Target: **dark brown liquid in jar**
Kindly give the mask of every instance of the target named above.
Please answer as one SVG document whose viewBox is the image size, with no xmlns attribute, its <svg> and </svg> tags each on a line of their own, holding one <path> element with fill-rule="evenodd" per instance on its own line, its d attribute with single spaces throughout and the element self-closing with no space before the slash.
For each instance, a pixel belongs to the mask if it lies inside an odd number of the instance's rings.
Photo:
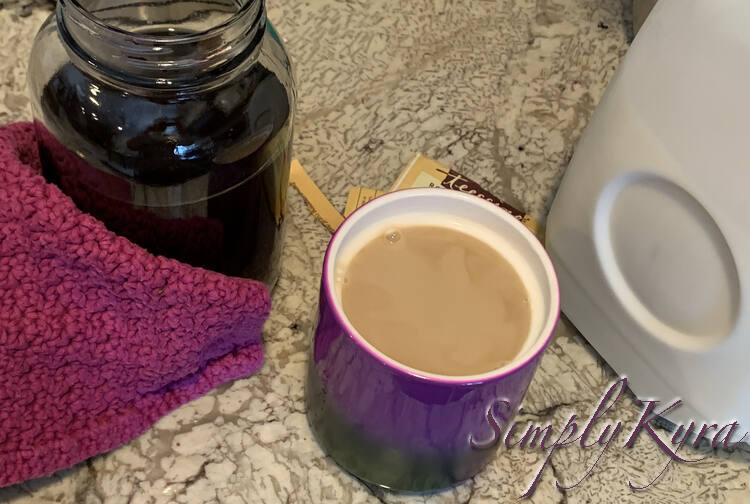
<svg viewBox="0 0 750 504">
<path fill-rule="evenodd" d="M 44 123 L 36 122 L 45 177 L 59 185 L 82 210 L 102 220 L 108 228 L 152 252 L 230 275 L 255 278 L 272 287 L 277 277 L 291 153 L 290 98 L 275 74 L 258 63 L 226 84 L 199 94 L 144 95 L 119 89 L 95 79 L 68 62 L 58 70 L 43 88 L 41 101 Z"/>
</svg>

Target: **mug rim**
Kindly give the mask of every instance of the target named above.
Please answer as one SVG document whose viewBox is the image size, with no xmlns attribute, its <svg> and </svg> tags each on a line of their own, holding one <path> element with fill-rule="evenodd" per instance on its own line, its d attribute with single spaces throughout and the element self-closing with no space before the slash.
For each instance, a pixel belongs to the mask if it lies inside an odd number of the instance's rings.
<svg viewBox="0 0 750 504">
<path fill-rule="evenodd" d="M 358 347 L 366 351 L 381 364 L 400 373 L 425 381 L 453 385 L 469 385 L 493 381 L 515 373 L 535 361 L 546 348 L 549 342 L 560 317 L 560 294 L 557 276 L 548 253 L 536 236 L 518 220 L 506 211 L 483 199 L 471 194 L 440 188 L 407 188 L 384 194 L 373 199 L 354 210 L 334 232 L 327 246 L 323 262 L 322 287 L 330 308 L 337 322 L 348 337 L 352 339 Z M 544 318 L 544 323 L 537 340 L 522 358 L 515 359 L 501 367 L 482 373 L 471 375 L 446 375 L 424 371 L 404 364 L 380 351 L 359 333 L 348 320 L 334 293 L 334 274 L 331 257 L 334 245 L 344 237 L 363 215 L 379 206 L 387 205 L 390 201 L 421 196 L 436 197 L 463 200 L 491 211 L 499 218 L 507 222 L 526 239 L 542 264 L 549 280 L 542 282 L 550 288 L 550 311 Z"/>
</svg>

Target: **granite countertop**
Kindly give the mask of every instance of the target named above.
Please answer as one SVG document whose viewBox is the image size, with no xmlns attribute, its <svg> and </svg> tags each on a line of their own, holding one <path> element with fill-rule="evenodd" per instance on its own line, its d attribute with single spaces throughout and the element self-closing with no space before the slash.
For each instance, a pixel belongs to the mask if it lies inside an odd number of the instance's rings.
<svg viewBox="0 0 750 504">
<path fill-rule="evenodd" d="M 270 14 L 296 64 L 299 98 L 294 153 L 337 207 L 342 208 L 350 185 L 386 188 L 415 152 L 422 152 L 478 181 L 493 192 L 543 220 L 575 144 L 627 48 L 631 13 L 629 0 L 414 0 L 399 2 L 380 0 L 268 0 Z M 539 449 L 500 449 L 494 462 L 474 478 L 444 492 L 423 496 L 398 495 L 367 487 L 338 468 L 313 439 L 305 417 L 303 379 L 324 250 L 330 235 L 310 214 L 300 195 L 292 188 L 289 199 L 289 224 L 281 278 L 273 296 L 274 310 L 265 327 L 266 363 L 257 375 L 225 385 L 165 417 L 146 433 L 121 448 L 51 476 L 0 490 L 0 501 L 17 503 L 224 503 L 515 502 L 537 473 L 547 454 Z M 745 447 L 731 453 L 705 448 L 680 452 L 704 460 L 693 464 L 672 464 L 652 487 L 636 493 L 627 484 L 644 485 L 660 474 L 669 459 L 646 434 L 631 448 L 611 445 L 581 484 L 564 493 L 555 487 L 555 479 L 567 487 L 579 481 L 596 460 L 602 448 L 563 447 L 554 454 L 530 503 L 750 502 L 750 454 Z M 562 428 L 573 412 L 585 418 L 616 377 L 564 317 L 525 399 L 525 413 L 516 420 Z M 31 118 L 24 84 L 27 59 L 34 33 L 49 11 L 49 3 L 27 0 L 23 3 L 4 2 L 0 14 L 0 51 L 3 80 L 0 89 L 0 123 Z M 642 412 L 632 396 L 626 394 L 606 416 L 634 426 Z"/>
</svg>

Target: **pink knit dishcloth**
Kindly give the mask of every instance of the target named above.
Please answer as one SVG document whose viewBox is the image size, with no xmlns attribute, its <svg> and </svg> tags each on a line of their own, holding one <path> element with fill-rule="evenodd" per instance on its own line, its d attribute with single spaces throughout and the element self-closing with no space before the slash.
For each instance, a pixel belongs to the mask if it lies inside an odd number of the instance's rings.
<svg viewBox="0 0 750 504">
<path fill-rule="evenodd" d="M 152 254 L 107 230 L 101 222 L 79 211 L 69 198 L 42 178 L 33 125 L 25 123 L 0 128 L 0 487 L 59 470 L 116 447 L 143 433 L 163 415 L 226 381 L 251 374 L 260 368 L 263 356 L 261 330 L 271 308 L 268 292 L 260 282 L 224 276 Z"/>
</svg>

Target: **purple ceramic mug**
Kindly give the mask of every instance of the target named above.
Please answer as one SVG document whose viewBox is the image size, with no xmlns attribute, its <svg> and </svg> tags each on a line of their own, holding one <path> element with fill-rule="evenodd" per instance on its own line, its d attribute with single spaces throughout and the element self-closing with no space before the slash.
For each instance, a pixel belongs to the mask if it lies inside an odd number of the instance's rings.
<svg viewBox="0 0 750 504">
<path fill-rule="evenodd" d="M 475 196 L 442 189 L 409 189 L 381 196 L 355 211 L 340 227 L 331 239 L 325 257 L 312 355 L 309 363 L 306 395 L 309 422 L 321 446 L 340 465 L 358 478 L 373 484 L 400 491 L 423 491 L 443 488 L 474 475 L 495 455 L 498 443 L 497 423 L 508 424 L 524 396 L 559 317 L 559 291 L 553 266 L 543 247 L 530 231 L 505 211 Z M 406 223 L 418 216 L 421 221 L 433 219 L 436 225 L 454 222 L 470 223 L 473 229 L 481 229 L 486 242 L 494 244 L 518 271 L 529 294 L 532 317 L 530 334 L 519 355 L 510 363 L 494 371 L 472 376 L 453 376 L 430 373 L 411 368 L 381 353 L 355 330 L 344 313 L 335 281 L 337 261 L 346 247 L 376 228 L 389 228 L 396 222 Z"/>
</svg>

